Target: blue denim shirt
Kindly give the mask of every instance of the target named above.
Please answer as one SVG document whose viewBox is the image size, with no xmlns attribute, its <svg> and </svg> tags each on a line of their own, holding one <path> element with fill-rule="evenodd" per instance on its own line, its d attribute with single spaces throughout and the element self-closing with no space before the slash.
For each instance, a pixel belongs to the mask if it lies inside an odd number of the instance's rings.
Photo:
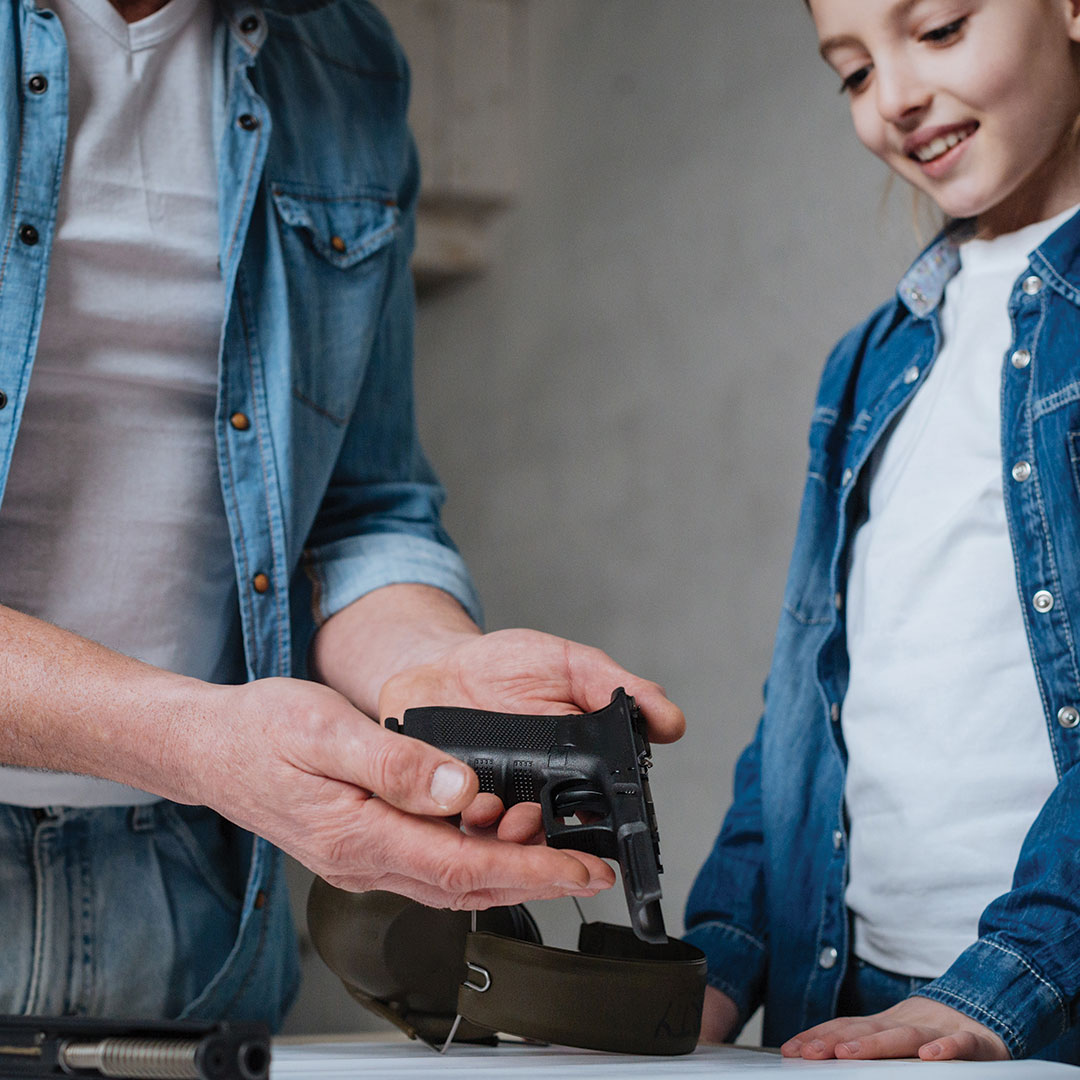
<svg viewBox="0 0 1080 1080">
<path fill-rule="evenodd" d="M 366 0 L 270 0 L 262 6 L 233 0 L 219 4 L 217 128 L 221 270 L 226 290 L 215 426 L 221 484 L 234 553 L 248 678 L 305 674 L 307 649 L 317 625 L 365 593 L 390 583 L 422 583 L 445 589 L 478 618 L 478 603 L 465 567 L 439 522 L 442 490 L 417 444 L 412 395 L 413 293 L 407 264 L 413 243 L 419 169 L 405 120 L 409 81 L 405 60 L 384 18 Z M 0 255 L 0 499 L 26 398 L 41 318 L 67 135 L 67 58 L 60 20 L 30 0 L 12 0 L 10 18 L 0 19 L 0 63 L 12 81 L 0 104 L 0 184 L 8 215 Z M 279 854 L 261 839 L 254 845 L 238 940 L 228 963 L 187 1012 L 192 1016 L 251 1015 L 262 987 L 294 981 L 290 922 Z M 45 92 L 33 92 L 27 82 L 37 74 L 48 79 Z"/>
<path fill-rule="evenodd" d="M 761 1002 L 765 1005 L 764 1040 L 770 1046 L 835 1015 L 838 994 L 851 954 L 849 920 L 844 901 L 847 873 L 847 830 L 843 797 L 846 759 L 841 720 L 848 675 L 843 605 L 852 539 L 866 512 L 867 461 L 897 415 L 926 379 L 941 345 L 939 314 L 945 286 L 959 267 L 955 235 L 943 235 L 922 255 L 902 281 L 897 296 L 841 341 L 826 363 L 812 419 L 809 462 L 798 527 L 760 724 L 736 768 L 734 802 L 692 891 L 687 908 L 687 938 L 708 954 L 710 983 L 734 998 L 744 1021 Z M 1059 782 L 1026 837 L 1010 890 L 982 912 L 978 940 L 919 993 L 959 1010 L 996 1031 L 1014 1057 L 1032 1055 L 1074 1027 L 1080 995 L 1080 617 L 1080 221 L 1075 217 L 1030 255 L 1030 269 L 1017 281 L 1008 304 L 1014 339 L 1002 362 L 1001 441 L 1006 511 L 1027 634 Z M 1031 478 L 1018 482 L 1010 471 L 1019 460 L 1032 464 Z M 1080 1050 L 1076 1029 L 1065 1035 L 1066 1058 Z"/>
</svg>

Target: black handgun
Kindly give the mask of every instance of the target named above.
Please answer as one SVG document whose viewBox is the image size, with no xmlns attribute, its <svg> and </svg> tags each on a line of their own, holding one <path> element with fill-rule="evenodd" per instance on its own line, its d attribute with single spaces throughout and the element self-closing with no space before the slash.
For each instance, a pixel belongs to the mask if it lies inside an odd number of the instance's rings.
<svg viewBox="0 0 1080 1080">
<path fill-rule="evenodd" d="M 507 808 L 521 802 L 540 802 L 548 845 L 619 860 L 633 930 L 643 942 L 666 943 L 661 908 L 659 837 L 647 775 L 652 763 L 645 722 L 633 698 L 619 687 L 607 707 L 594 713 L 562 716 L 533 716 L 448 707 L 411 708 L 405 711 L 403 721 L 388 717 L 386 728 L 433 744 L 470 765 L 478 776 L 481 791 L 497 794 Z M 580 814 L 586 816 L 582 824 L 568 824 L 562 820 Z"/>
</svg>

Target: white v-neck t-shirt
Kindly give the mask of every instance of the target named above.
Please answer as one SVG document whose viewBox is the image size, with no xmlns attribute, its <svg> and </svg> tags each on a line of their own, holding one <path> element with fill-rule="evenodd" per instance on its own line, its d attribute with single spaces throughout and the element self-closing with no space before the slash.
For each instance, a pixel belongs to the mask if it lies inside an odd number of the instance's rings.
<svg viewBox="0 0 1080 1080">
<path fill-rule="evenodd" d="M 1072 211 L 990 241 L 971 240 L 960 247 L 961 269 L 947 286 L 941 318 L 943 345 L 930 373 L 878 452 L 869 492 L 869 517 L 855 537 L 846 603 L 850 680 L 843 707 L 843 734 L 849 757 L 845 794 L 850 824 L 850 876 L 845 898 L 854 918 L 856 956 L 904 976 L 937 977 L 976 939 L 979 915 L 996 896 L 1008 891 L 1024 837 L 1058 780 L 1025 630 L 1004 506 L 1000 408 L 1002 371 L 1013 334 L 1007 308 L 1016 280 L 1030 269 L 1028 255 L 1076 211 Z"/>
<path fill-rule="evenodd" d="M 172 671 L 223 683 L 244 678 L 237 595 L 216 456 L 214 422 L 224 291 L 218 267 L 218 196 L 213 134 L 213 12 L 210 0 L 172 0 L 149 17 L 128 25 L 108 0 L 50 0 L 68 42 L 70 82 L 68 143 L 40 340 L 0 518 L 0 602 Z M 0 801 L 25 805 L 119 805 L 150 801 L 156 797 L 104 780 L 35 770 L 0 768 Z"/>
</svg>

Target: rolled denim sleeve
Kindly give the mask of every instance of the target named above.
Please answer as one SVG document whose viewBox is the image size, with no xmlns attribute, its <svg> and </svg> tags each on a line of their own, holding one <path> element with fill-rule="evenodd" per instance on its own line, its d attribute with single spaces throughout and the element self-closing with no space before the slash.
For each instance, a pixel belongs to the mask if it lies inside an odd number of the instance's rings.
<svg viewBox="0 0 1080 1080">
<path fill-rule="evenodd" d="M 1033 1055 L 1076 1023 L 1080 996 L 1080 764 L 1065 774 L 1044 806 L 1024 841 L 1011 890 L 992 902 L 981 916 L 978 941 L 964 951 L 944 974 L 921 989 L 919 995 L 939 1001 L 977 1020 L 1000 1036 L 1014 1059 Z"/>
<path fill-rule="evenodd" d="M 414 143 L 406 138 L 407 156 L 398 197 L 399 229 L 394 246 L 387 290 L 365 376 L 329 485 L 308 539 L 304 565 L 314 585 L 313 606 L 319 623 L 367 593 L 389 584 L 422 584 L 439 588 L 456 598 L 477 623 L 482 617 L 479 600 L 466 566 L 439 519 L 445 493 L 423 453 L 416 428 L 413 385 L 414 292 L 409 263 L 415 236 L 415 209 L 420 173 Z"/>
<path fill-rule="evenodd" d="M 728 995 L 738 1007 L 741 1027 L 761 1002 L 767 959 L 767 938 L 765 926 L 763 829 L 762 823 L 760 775 L 761 759 L 761 724 L 754 739 L 741 755 L 735 770 L 734 799 L 712 850 L 698 874 L 690 894 L 685 915 L 685 940 L 704 951 L 708 962 L 707 983 Z"/>
</svg>

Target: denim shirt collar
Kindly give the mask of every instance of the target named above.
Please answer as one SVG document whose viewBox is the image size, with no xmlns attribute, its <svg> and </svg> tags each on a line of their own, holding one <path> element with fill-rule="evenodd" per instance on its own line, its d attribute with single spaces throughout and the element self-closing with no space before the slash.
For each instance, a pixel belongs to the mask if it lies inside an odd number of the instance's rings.
<svg viewBox="0 0 1080 1080">
<path fill-rule="evenodd" d="M 899 301 L 918 319 L 928 319 L 941 304 L 947 284 L 960 268 L 959 246 L 975 234 L 975 219 L 962 219 L 950 223 L 918 257 L 899 283 L 897 294 Z M 1030 254 L 1031 264 L 1047 284 L 1071 302 L 1080 306 L 1080 230 L 1073 228 L 1071 219 L 1059 228 Z"/>
<path fill-rule="evenodd" d="M 954 222 L 947 226 L 918 257 L 901 280 L 897 291 L 898 299 L 918 319 L 928 318 L 940 305 L 947 285 L 960 269 L 959 246 L 974 234 L 974 220 L 968 219 Z"/>
</svg>

